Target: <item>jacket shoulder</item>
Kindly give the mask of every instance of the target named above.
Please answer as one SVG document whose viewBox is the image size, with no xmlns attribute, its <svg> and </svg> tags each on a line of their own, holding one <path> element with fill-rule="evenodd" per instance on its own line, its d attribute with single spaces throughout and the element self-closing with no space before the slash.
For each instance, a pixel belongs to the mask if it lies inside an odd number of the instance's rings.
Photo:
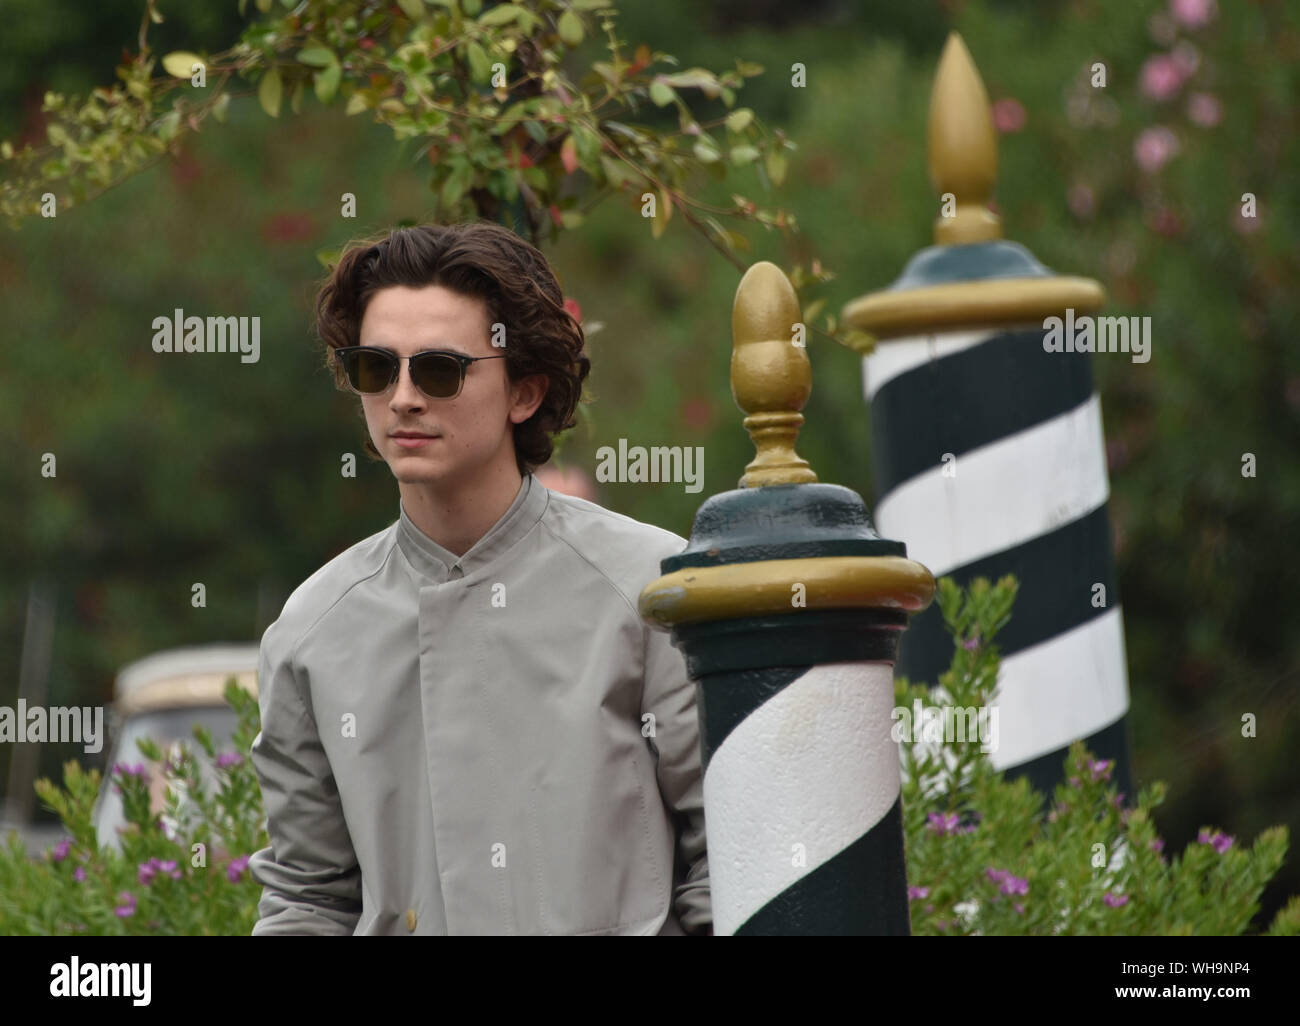
<svg viewBox="0 0 1300 1026">
<path fill-rule="evenodd" d="M 379 572 L 395 548 L 397 521 L 388 527 L 353 545 L 330 560 L 299 585 L 287 599 L 277 620 L 268 627 L 262 638 L 263 649 L 270 647 L 284 658 L 291 655 L 316 624 L 354 588 Z"/>
<path fill-rule="evenodd" d="M 615 512 L 583 499 L 553 491 L 542 522 L 552 534 L 567 544 L 614 585 L 635 610 L 640 593 L 646 584 L 660 576 L 659 564 L 662 559 L 681 552 L 688 544 L 686 539 L 670 531 Z"/>
</svg>

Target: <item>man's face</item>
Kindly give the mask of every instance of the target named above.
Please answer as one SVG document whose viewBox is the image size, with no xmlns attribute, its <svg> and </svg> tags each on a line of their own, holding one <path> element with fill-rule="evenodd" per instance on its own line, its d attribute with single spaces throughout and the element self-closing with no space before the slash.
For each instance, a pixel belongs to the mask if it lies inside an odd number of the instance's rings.
<svg viewBox="0 0 1300 1026">
<path fill-rule="evenodd" d="M 476 362 L 468 368 L 460 395 L 453 399 L 429 398 L 410 379 L 409 364 L 403 360 L 398 380 L 387 392 L 361 397 L 370 438 L 400 483 L 468 483 L 489 468 L 515 463 L 511 426 L 529 418 L 545 396 L 545 376 L 512 386 L 506 373 L 504 358 Z M 395 286 L 379 290 L 369 300 L 360 327 L 360 345 L 385 348 L 404 358 L 432 348 L 471 356 L 505 357 L 505 348 L 491 346 L 486 302 L 440 286 L 415 287 Z"/>
</svg>

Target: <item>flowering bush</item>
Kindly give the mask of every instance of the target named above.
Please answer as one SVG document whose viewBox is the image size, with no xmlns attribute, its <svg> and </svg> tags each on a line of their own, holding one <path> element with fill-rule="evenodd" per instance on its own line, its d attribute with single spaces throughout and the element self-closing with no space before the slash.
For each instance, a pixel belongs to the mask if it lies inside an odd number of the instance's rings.
<svg viewBox="0 0 1300 1026">
<path fill-rule="evenodd" d="M 1257 910 L 1260 892 L 1282 864 L 1288 842 L 1285 827 L 1267 829 L 1249 850 L 1218 830 L 1206 828 L 1181 856 L 1166 857 L 1150 813 L 1164 799 L 1165 785 L 1153 782 L 1129 807 L 1109 782 L 1113 766 L 1076 743 L 1069 754 L 1067 775 L 1047 812 L 1026 780 L 1009 781 L 992 766 L 978 739 L 921 743 L 904 735 L 902 791 L 913 929 L 916 934 L 1241 934 Z M 259 728 L 258 702 L 230 680 L 224 694 L 239 716 L 233 752 L 216 753 L 210 735 L 196 727 L 195 735 L 218 775 L 216 794 L 207 794 L 194 754 L 183 748 L 167 757 L 151 742 L 139 743 L 145 758 L 161 766 L 168 787 L 164 813 L 151 816 L 145 764 L 113 766 L 128 820 L 119 851 L 99 847 L 92 821 L 100 774 L 67 763 L 64 788 L 39 780 L 37 793 L 60 815 L 70 835 L 38 859 L 29 859 L 15 834 L 0 852 L 0 934 L 250 934 L 261 888 L 248 877 L 249 854 L 267 844 L 258 780 L 246 755 Z M 995 695 L 1000 658 L 992 639 L 1008 619 L 1016 591 L 1015 579 L 976 580 L 966 592 L 946 578 L 939 581 L 939 602 L 955 642 L 953 663 L 934 691 L 897 680 L 896 703 L 906 708 L 915 700 L 980 708 Z M 1274 919 L 1269 934 L 1300 934 L 1300 898 L 1294 898 Z"/>
<path fill-rule="evenodd" d="M 250 934 L 261 890 L 246 871 L 250 853 L 267 844 L 259 783 L 246 753 L 260 728 L 257 700 L 230 680 L 224 694 L 238 716 L 233 752 L 217 753 L 209 732 L 196 726 L 195 738 L 216 770 L 217 786 L 213 794 L 202 779 L 199 760 L 186 745 L 165 755 L 147 739 L 138 743 L 144 758 L 161 767 L 168 794 L 161 814 L 151 814 L 147 765 L 118 763 L 110 771 L 123 800 L 127 826 L 120 835 L 120 850 L 99 845 L 92 817 L 102 778 L 97 770 L 85 771 L 75 762 L 66 763 L 63 788 L 41 779 L 35 787 L 42 800 L 61 817 L 69 836 L 52 847 L 43 858 L 30 859 L 16 833 L 0 851 L 0 934 L 191 935 Z"/>
<path fill-rule="evenodd" d="M 902 794 L 912 926 L 915 934 L 984 934 L 1237 935 L 1246 931 L 1265 885 L 1281 866 L 1289 843 L 1285 826 L 1270 827 L 1249 849 L 1217 830 L 1205 828 L 1181 856 L 1166 856 L 1152 821 L 1152 810 L 1164 800 L 1165 784 L 1154 781 L 1129 805 L 1110 782 L 1112 762 L 1093 758 L 1080 741 L 1072 745 L 1066 763 L 1066 780 L 1058 785 L 1048 811 L 1024 778 L 1011 781 L 994 769 L 978 738 L 952 742 L 918 741 L 903 734 L 904 781 Z M 916 701 L 982 709 L 995 694 L 1001 656 L 991 639 L 1008 620 L 1018 584 L 1009 576 L 994 586 L 979 578 L 965 592 L 948 577 L 939 581 L 939 603 L 955 643 L 953 662 L 934 691 L 897 679 L 896 703 L 904 708 Z M 1300 934 L 1300 896 L 1275 916 L 1269 935 Z"/>
</svg>

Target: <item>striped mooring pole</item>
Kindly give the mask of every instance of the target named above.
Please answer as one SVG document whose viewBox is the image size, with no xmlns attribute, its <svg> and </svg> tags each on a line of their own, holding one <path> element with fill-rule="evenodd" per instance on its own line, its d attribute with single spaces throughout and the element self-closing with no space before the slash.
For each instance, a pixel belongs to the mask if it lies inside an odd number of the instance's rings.
<svg viewBox="0 0 1300 1026">
<path fill-rule="evenodd" d="M 1003 657 L 999 697 L 1000 740 L 992 764 L 1051 796 L 1071 742 L 1082 738 L 1097 758 L 1114 760 L 1112 782 L 1132 795 L 1127 716 L 1129 702 L 1124 636 L 1107 507 L 1109 488 L 1099 399 L 1092 380 L 1089 352 L 1046 351 L 1047 317 L 1088 316 L 1106 300 L 1101 285 L 1090 279 L 1054 275 L 1023 247 L 1001 238 L 1000 220 L 987 206 L 996 178 L 997 153 L 988 97 L 970 54 L 958 35 L 950 35 L 940 59 L 929 108 L 929 168 L 945 207 L 934 224 L 935 245 L 916 253 L 892 286 L 845 305 L 843 322 L 874 336 L 877 344 L 864 359 L 865 394 L 870 407 L 877 526 L 900 540 L 936 574 L 966 585 L 974 578 L 1015 574 L 1021 585 L 1009 622 L 996 637 Z M 900 653 L 898 673 L 933 686 L 950 663 L 951 646 L 937 606 L 915 619 Z"/>
<path fill-rule="evenodd" d="M 907 558 L 904 544 L 879 537 L 857 492 L 822 482 L 794 449 L 812 383 L 798 301 L 785 273 L 769 262 L 751 265 L 739 284 L 733 308 L 732 390 L 757 451 L 737 489 L 712 496 L 698 509 L 687 549 L 660 562 L 663 576 L 647 585 L 640 596 L 639 613 L 655 628 L 670 629 L 696 687 L 703 772 L 703 793 L 715 935 L 910 935 L 901 804 L 899 744 L 892 738 L 893 664 L 909 615 L 931 603 L 936 582 L 924 566 Z"/>
</svg>

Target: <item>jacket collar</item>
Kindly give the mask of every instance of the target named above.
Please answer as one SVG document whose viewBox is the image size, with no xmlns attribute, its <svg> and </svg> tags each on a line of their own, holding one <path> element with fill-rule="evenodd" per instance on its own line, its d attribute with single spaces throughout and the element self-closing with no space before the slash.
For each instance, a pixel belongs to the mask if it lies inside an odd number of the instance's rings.
<svg viewBox="0 0 1300 1026">
<path fill-rule="evenodd" d="M 411 564 L 423 575 L 440 583 L 449 579 L 459 579 L 491 563 L 526 535 L 541 518 L 549 502 L 549 491 L 530 473 L 523 477 L 520 487 L 511 505 L 498 521 L 468 550 L 459 557 L 439 544 L 419 529 L 410 518 L 399 500 L 398 545 Z"/>
</svg>

